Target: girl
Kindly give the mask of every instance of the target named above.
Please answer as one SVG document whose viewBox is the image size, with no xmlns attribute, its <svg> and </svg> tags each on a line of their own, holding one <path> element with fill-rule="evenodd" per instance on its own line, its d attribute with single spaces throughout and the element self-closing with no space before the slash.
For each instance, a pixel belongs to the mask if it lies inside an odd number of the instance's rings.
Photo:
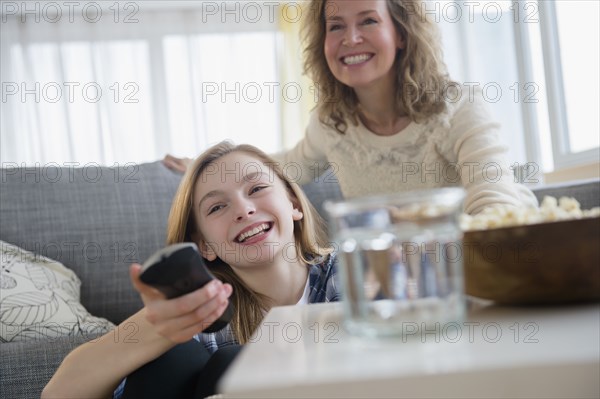
<svg viewBox="0 0 600 399">
<path fill-rule="evenodd" d="M 314 82 L 319 94 L 319 104 L 313 112 L 304 138 L 291 150 L 276 157 L 282 163 L 292 162 L 300 166 L 303 172 L 298 184 L 308 183 L 330 166 L 338 178 L 343 197 L 350 198 L 367 195 L 393 193 L 422 188 L 462 185 L 467 191 L 464 207 L 466 213 L 477 213 L 489 205 L 537 206 L 535 196 L 525 187 L 515 183 L 505 160 L 506 149 L 498 139 L 499 125 L 492 122 L 480 92 L 450 81 L 442 56 L 441 43 L 436 26 L 426 18 L 423 0 L 312 0 L 310 12 L 304 13 L 305 71 Z M 185 170 L 187 160 L 167 156 L 164 164 L 175 169 Z"/>
<path fill-rule="evenodd" d="M 167 240 L 169 244 L 187 241 L 194 241 L 217 279 L 192 293 L 170 300 L 139 280 L 140 265 L 132 265 L 130 274 L 135 287 L 142 296 L 145 307 L 116 328 L 124 331 L 136 326 L 135 342 L 121 342 L 113 331 L 96 341 L 84 344 L 67 356 L 44 390 L 43 397 L 108 397 L 114 393 L 116 397 L 150 397 L 207 396 L 213 394 L 216 383 L 237 351 L 235 344 L 245 344 L 268 310 L 274 306 L 333 301 L 338 300 L 338 291 L 334 283 L 335 258 L 325 240 L 316 214 L 299 187 L 288 180 L 272 159 L 254 147 L 246 145 L 235 146 L 224 142 L 209 149 L 194 162 L 184 176 L 174 200 L 169 218 Z M 227 307 L 229 297 L 236 311 L 232 322 L 218 333 L 202 334 L 202 330 L 218 318 Z"/>
</svg>

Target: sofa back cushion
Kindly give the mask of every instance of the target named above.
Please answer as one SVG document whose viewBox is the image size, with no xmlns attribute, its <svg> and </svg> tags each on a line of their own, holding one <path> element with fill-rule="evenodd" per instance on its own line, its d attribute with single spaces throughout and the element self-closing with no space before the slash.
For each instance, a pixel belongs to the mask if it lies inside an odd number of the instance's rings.
<svg viewBox="0 0 600 399">
<path fill-rule="evenodd" d="M 342 200 L 343 196 L 341 192 L 337 178 L 331 173 L 324 173 L 323 175 L 318 177 L 313 181 L 302 186 L 302 188 L 307 197 L 325 223 L 327 223 L 328 217 L 327 213 L 324 209 L 324 205 L 326 201 L 335 201 Z"/>
<path fill-rule="evenodd" d="M 182 175 L 169 171 L 159 162 L 140 165 L 130 164 L 117 167 L 100 167 L 96 165 L 87 165 L 83 167 L 58 166 L 22 167 L 6 167 L 1 170 L 0 211 L 0 239 L 11 243 L 30 251 L 55 259 L 74 271 L 81 280 L 81 302 L 92 314 L 118 323 L 142 307 L 138 293 L 133 290 L 128 274 L 128 266 L 133 262 L 142 262 L 153 252 L 165 244 L 167 219 L 173 197 Z"/>
<path fill-rule="evenodd" d="M 139 297 L 132 287 L 128 275 L 128 266 L 133 262 L 141 262 L 165 244 L 167 219 L 173 197 L 181 178 L 180 174 L 169 170 L 159 162 L 138 165 L 128 164 L 117 167 L 103 167 L 88 165 L 81 167 L 61 166 L 19 167 L 15 164 L 4 163 L 0 173 L 0 239 L 30 251 L 59 261 L 74 271 L 81 280 L 81 303 L 94 315 L 119 323 L 143 306 Z M 554 186 L 539 187 L 533 190 L 540 200 L 546 195 L 560 196 L 564 195 L 576 197 L 585 209 L 600 205 L 600 180 L 593 179 Z M 337 200 L 343 198 L 335 176 L 325 174 L 302 188 L 319 213 L 326 219 L 323 204 L 325 200 Z"/>
</svg>

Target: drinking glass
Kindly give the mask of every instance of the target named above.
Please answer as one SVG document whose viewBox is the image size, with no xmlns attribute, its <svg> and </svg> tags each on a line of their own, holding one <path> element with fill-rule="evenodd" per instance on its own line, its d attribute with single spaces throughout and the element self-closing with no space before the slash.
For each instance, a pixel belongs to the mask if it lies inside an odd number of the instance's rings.
<svg viewBox="0 0 600 399">
<path fill-rule="evenodd" d="M 462 232 L 459 226 L 458 217 L 462 211 L 463 188 L 439 188 L 384 196 L 368 197 L 326 203 L 325 208 L 329 216 L 329 226 L 338 252 L 339 270 L 342 285 L 344 308 L 344 325 L 350 333 L 368 337 L 395 336 L 423 331 L 441 331 L 446 323 L 459 323 L 463 320 L 465 307 L 464 298 L 462 260 Z"/>
</svg>

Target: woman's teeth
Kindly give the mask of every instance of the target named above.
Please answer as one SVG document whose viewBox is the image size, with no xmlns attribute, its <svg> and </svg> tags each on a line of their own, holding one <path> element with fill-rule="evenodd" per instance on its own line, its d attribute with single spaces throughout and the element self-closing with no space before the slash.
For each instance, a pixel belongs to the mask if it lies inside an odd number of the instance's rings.
<svg viewBox="0 0 600 399">
<path fill-rule="evenodd" d="M 348 65 L 358 64 L 359 63 L 364 62 L 370 59 L 372 56 L 368 54 L 362 54 L 358 55 L 348 56 L 343 58 L 343 62 Z"/>
<path fill-rule="evenodd" d="M 244 241 L 248 238 L 256 235 L 268 229 L 270 224 L 264 223 L 260 225 L 251 230 L 245 232 L 241 234 L 237 237 L 237 241 L 239 242 L 243 242 Z"/>
</svg>

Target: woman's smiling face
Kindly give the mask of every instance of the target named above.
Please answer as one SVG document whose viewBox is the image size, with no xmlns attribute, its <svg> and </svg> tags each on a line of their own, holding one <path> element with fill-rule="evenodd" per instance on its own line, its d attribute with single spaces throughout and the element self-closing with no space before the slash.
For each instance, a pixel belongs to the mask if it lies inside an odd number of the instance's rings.
<svg viewBox="0 0 600 399">
<path fill-rule="evenodd" d="M 220 158 L 208 166 L 199 177 L 195 185 L 193 199 L 193 214 L 202 238 L 198 240 L 204 257 L 213 261 L 217 256 L 234 268 L 251 265 L 271 263 L 281 251 L 294 244 L 294 221 L 302 219 L 302 212 L 291 200 L 283 181 L 265 164 L 247 153 L 235 151 Z"/>
<path fill-rule="evenodd" d="M 324 45 L 325 58 L 332 73 L 340 82 L 355 89 L 365 87 L 385 79 L 394 79 L 394 71 L 393 67 L 398 49 L 404 48 L 405 43 L 396 31 L 393 21 L 389 13 L 386 1 L 376 0 L 328 0 L 325 10 L 326 35 Z"/>
</svg>

